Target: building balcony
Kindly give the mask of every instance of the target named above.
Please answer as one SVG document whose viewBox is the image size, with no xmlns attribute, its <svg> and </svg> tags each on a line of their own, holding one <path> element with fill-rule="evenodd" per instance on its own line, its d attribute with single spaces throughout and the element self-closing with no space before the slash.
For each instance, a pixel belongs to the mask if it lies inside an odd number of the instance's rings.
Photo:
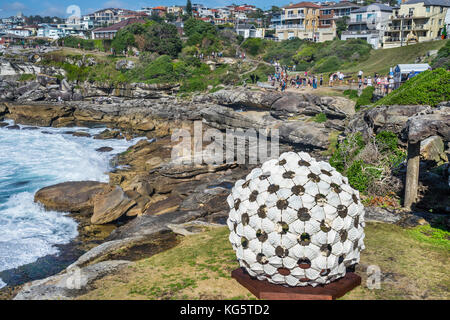
<svg viewBox="0 0 450 320">
<path fill-rule="evenodd" d="M 413 19 L 422 19 L 427 18 L 433 15 L 431 13 L 427 13 L 424 15 L 417 15 L 417 16 L 413 14 L 403 15 L 392 15 L 390 16 L 390 20 L 396 20 Z"/>
<path fill-rule="evenodd" d="M 294 14 L 290 15 L 286 15 L 282 17 L 286 20 L 287 20 L 304 19 L 305 15 L 303 14 Z"/>
<path fill-rule="evenodd" d="M 380 31 L 378 30 L 361 30 L 359 31 L 343 31 L 342 34 L 345 35 L 379 35 Z"/>
<path fill-rule="evenodd" d="M 393 32 L 398 31 L 402 31 L 421 30 L 427 30 L 428 28 L 428 26 L 424 24 L 416 24 L 414 25 L 409 25 L 397 26 L 399 25 L 393 26 L 389 26 L 387 31 Z"/>
<path fill-rule="evenodd" d="M 275 26 L 275 29 L 278 30 L 285 30 L 292 29 L 303 30 L 305 29 L 305 25 L 301 24 L 288 24 L 286 25 L 279 25 Z"/>
</svg>

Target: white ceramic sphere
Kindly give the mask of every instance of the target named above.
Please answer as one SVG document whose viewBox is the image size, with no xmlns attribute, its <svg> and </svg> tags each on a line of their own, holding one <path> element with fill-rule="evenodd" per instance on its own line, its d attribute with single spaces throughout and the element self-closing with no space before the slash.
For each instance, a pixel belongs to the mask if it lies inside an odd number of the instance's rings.
<svg viewBox="0 0 450 320">
<path fill-rule="evenodd" d="M 364 249 L 364 207 L 361 203 L 358 191 L 350 187 L 348 179 L 335 170 L 328 162 L 317 161 L 305 152 L 285 152 L 277 159 L 268 160 L 259 168 L 253 169 L 246 178 L 236 182 L 227 200 L 231 210 L 227 221 L 230 232 L 229 238 L 241 267 L 245 268 L 252 277 L 287 286 L 300 286 L 326 284 L 345 276 L 346 268 L 359 262 L 360 251 Z"/>
</svg>

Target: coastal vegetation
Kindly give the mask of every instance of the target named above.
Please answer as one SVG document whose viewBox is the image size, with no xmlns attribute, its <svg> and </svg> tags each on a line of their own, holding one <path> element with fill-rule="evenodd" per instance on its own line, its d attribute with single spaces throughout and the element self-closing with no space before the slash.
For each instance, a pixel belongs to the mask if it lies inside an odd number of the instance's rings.
<svg viewBox="0 0 450 320">
<path fill-rule="evenodd" d="M 400 147 L 396 133 L 385 131 L 381 131 L 374 137 L 370 137 L 366 142 L 360 133 L 350 134 L 338 145 L 336 150 L 330 158 L 330 164 L 343 174 L 348 177 L 350 185 L 364 194 L 384 196 L 392 191 L 386 184 L 393 171 L 397 170 L 406 157 L 406 152 Z"/>
<path fill-rule="evenodd" d="M 450 96 L 450 73 L 442 68 L 438 68 L 438 69 L 426 71 L 410 79 L 400 86 L 400 87 L 376 102 L 376 105 L 410 104 L 421 104 L 434 106 L 443 101 L 449 100 Z"/>
</svg>

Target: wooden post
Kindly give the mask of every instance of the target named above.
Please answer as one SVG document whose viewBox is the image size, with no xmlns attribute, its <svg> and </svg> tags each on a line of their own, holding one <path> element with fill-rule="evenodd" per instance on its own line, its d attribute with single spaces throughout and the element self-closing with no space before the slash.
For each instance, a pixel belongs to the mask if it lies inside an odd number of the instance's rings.
<svg viewBox="0 0 450 320">
<path fill-rule="evenodd" d="M 404 208 L 410 209 L 412 204 L 416 201 L 418 185 L 419 176 L 420 154 L 420 140 L 419 142 L 413 143 L 408 142 L 407 167 L 406 180 L 405 185 L 405 189 Z"/>
</svg>

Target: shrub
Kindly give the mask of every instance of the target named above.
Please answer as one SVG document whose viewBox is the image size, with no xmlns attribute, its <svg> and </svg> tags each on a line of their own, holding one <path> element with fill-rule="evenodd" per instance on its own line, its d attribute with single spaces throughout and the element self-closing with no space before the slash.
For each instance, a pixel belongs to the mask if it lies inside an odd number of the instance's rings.
<svg viewBox="0 0 450 320">
<path fill-rule="evenodd" d="M 313 68 L 315 72 L 323 73 L 327 72 L 331 72 L 337 69 L 341 64 L 341 62 L 339 58 L 335 56 L 332 56 L 325 58 L 318 62 L 314 68 Z"/>
<path fill-rule="evenodd" d="M 313 121 L 317 122 L 318 123 L 322 123 L 327 121 L 327 117 L 325 113 L 319 113 L 318 115 L 317 113 L 313 119 Z"/>
<path fill-rule="evenodd" d="M 365 143 L 360 133 L 355 133 L 357 134 L 352 134 L 347 137 L 338 147 L 336 151 L 332 156 L 329 161 L 331 165 L 341 172 L 344 172 L 353 158 L 355 158 L 364 147 Z"/>
<path fill-rule="evenodd" d="M 207 88 L 207 84 L 202 77 L 196 77 L 194 78 L 188 79 L 183 82 L 180 88 L 180 92 L 186 92 L 205 91 Z"/>
<path fill-rule="evenodd" d="M 36 79 L 36 75 L 34 74 L 29 74 L 23 73 L 25 74 L 21 74 L 18 80 L 19 81 L 27 81 L 34 80 Z"/>
<path fill-rule="evenodd" d="M 406 154 L 398 145 L 398 137 L 394 133 L 387 131 L 381 131 L 374 137 L 369 137 L 366 143 L 360 133 L 352 134 L 348 135 L 338 146 L 336 150 L 332 155 L 329 162 L 333 166 L 340 172 L 347 176 L 352 187 L 363 193 L 373 193 L 377 195 L 383 195 L 394 192 L 391 185 L 386 185 L 390 179 L 383 179 L 391 175 L 405 158 Z"/>
<path fill-rule="evenodd" d="M 436 106 L 439 102 L 450 100 L 450 72 L 440 68 L 439 68 L 432 71 L 428 70 L 419 74 L 408 80 L 397 89 L 376 102 L 376 105 L 410 104 L 416 105 L 416 104 Z"/>
<path fill-rule="evenodd" d="M 376 168 L 371 168 L 361 160 L 356 160 L 358 161 L 354 161 L 346 171 L 346 174 L 348 178 L 350 185 L 361 192 L 365 193 L 370 185 L 373 181 L 375 179 L 379 178 L 382 172 Z"/>
<path fill-rule="evenodd" d="M 380 151 L 393 151 L 397 149 L 398 145 L 398 139 L 396 134 L 392 132 L 388 131 L 380 131 L 376 136 L 376 141 L 379 147 L 380 147 Z"/>
<path fill-rule="evenodd" d="M 348 89 L 343 92 L 344 95 L 348 96 L 348 98 L 353 99 L 357 99 L 358 97 L 358 92 L 359 91 L 355 90 Z"/>
<path fill-rule="evenodd" d="M 253 56 L 255 56 L 259 54 L 263 51 L 264 41 L 263 39 L 257 38 L 248 38 L 242 45 L 241 47 L 246 50 L 246 52 Z"/>
<path fill-rule="evenodd" d="M 361 95 L 357 98 L 355 107 L 357 111 L 362 106 L 364 106 L 372 104 L 373 93 L 375 89 L 373 86 L 367 86 L 367 87 L 363 89 Z"/>
<path fill-rule="evenodd" d="M 58 44 L 62 46 L 62 42 L 64 42 L 64 46 L 67 47 L 78 48 L 78 44 L 80 44 L 80 48 L 86 50 L 92 50 L 96 49 L 103 50 L 103 46 L 99 45 L 99 41 L 101 45 L 101 41 L 102 40 L 97 40 L 83 39 L 81 38 L 70 36 L 62 38 L 58 39 Z"/>
</svg>

